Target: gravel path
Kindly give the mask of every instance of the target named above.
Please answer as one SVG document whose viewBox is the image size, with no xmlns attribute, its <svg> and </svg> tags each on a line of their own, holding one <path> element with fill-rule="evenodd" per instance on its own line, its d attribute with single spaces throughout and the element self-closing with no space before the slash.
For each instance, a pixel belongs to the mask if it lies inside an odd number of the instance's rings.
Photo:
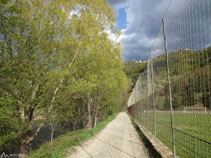
<svg viewBox="0 0 211 158">
<path fill-rule="evenodd" d="M 126 113 L 122 112 L 116 118 L 116 119 L 111 122 L 98 134 L 88 141 L 84 143 L 80 146 L 76 148 L 77 150 L 76 152 L 66 158 L 148 158 L 150 157 L 147 150 L 144 145 L 142 141 L 140 139 L 135 129 L 132 124 L 130 119 Z"/>
</svg>

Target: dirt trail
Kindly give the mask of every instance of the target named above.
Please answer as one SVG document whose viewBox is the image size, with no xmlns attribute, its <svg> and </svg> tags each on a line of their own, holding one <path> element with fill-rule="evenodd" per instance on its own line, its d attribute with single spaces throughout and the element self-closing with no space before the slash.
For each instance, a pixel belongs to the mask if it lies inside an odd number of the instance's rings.
<svg viewBox="0 0 211 158">
<path fill-rule="evenodd" d="M 114 120 L 107 125 L 101 132 L 91 139 L 80 146 L 76 148 L 78 150 L 76 152 L 66 158 L 148 158 L 150 157 L 147 150 L 142 142 L 139 137 L 131 122 L 131 121 L 127 114 L 123 112 L 118 115 L 115 120 Z"/>
</svg>

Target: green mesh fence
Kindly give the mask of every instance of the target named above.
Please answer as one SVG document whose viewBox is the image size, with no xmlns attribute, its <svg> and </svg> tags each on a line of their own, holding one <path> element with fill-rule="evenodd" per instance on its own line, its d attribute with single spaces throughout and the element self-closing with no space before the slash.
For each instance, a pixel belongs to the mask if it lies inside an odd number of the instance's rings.
<svg viewBox="0 0 211 158">
<path fill-rule="evenodd" d="M 132 116 L 143 125 L 157 138 L 163 142 L 173 152 L 175 157 L 194 158 L 211 158 L 211 75 L 210 71 L 211 65 L 211 0 L 172 0 L 172 1 L 164 17 L 160 28 L 151 50 L 147 68 L 139 77 L 128 102 L 129 111 Z"/>
</svg>

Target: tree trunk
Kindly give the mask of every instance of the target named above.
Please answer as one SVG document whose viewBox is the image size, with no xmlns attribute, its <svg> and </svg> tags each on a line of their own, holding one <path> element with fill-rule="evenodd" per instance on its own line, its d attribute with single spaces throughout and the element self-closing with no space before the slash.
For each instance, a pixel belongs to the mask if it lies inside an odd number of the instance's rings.
<svg viewBox="0 0 211 158">
<path fill-rule="evenodd" d="M 74 119 L 72 126 L 73 131 L 77 130 L 76 129 L 76 121 Z"/>
<path fill-rule="evenodd" d="M 94 120 L 95 118 L 94 123 L 94 127 L 96 127 L 98 122 L 98 116 L 97 118 L 98 114 L 98 111 L 100 107 L 99 105 L 100 101 L 99 97 L 98 99 L 98 106 L 96 108 L 95 116 Z"/>
<path fill-rule="evenodd" d="M 30 149 L 30 143 L 27 143 L 29 138 L 29 136 L 27 136 L 22 140 L 20 148 L 20 153 L 23 154 L 27 154 Z"/>
<path fill-rule="evenodd" d="M 62 86 L 65 78 L 65 75 L 60 81 L 59 85 L 57 86 L 53 94 L 53 97 L 52 97 L 48 111 L 48 113 L 50 113 L 53 107 L 53 104 L 58 91 Z M 77 50 L 69 66 L 69 68 L 71 68 L 75 61 L 77 56 L 79 53 L 79 51 Z"/>
<path fill-rule="evenodd" d="M 56 97 L 58 91 L 61 87 L 65 78 L 64 76 L 60 81 L 59 85 L 57 86 L 53 94 L 53 97 L 52 97 L 50 105 L 48 111 L 50 113 L 53 107 L 53 104 Z"/>
<path fill-rule="evenodd" d="M 27 132 L 24 136 L 24 138 L 21 143 L 20 149 L 20 153 L 23 154 L 27 154 L 28 152 L 29 150 L 30 152 L 30 146 L 31 148 L 30 143 L 33 139 L 34 141 L 35 135 L 36 137 L 43 126 L 45 124 L 41 123 L 34 134 L 31 136 L 31 131 Z"/>
<path fill-rule="evenodd" d="M 98 126 L 97 125 L 98 120 L 97 116 L 97 112 L 95 115 L 94 127 Z"/>
<path fill-rule="evenodd" d="M 53 145 L 53 141 L 54 131 L 54 127 L 52 127 L 51 132 L 51 148 Z"/>
<path fill-rule="evenodd" d="M 87 121 L 86 128 L 92 128 L 92 122 L 91 109 L 91 101 L 89 97 L 87 107 L 87 115 L 88 113 Z"/>
</svg>

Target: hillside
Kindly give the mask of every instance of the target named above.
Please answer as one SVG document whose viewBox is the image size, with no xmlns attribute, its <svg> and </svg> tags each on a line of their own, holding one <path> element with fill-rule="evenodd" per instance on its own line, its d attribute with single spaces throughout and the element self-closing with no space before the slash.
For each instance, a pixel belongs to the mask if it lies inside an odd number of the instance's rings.
<svg viewBox="0 0 211 158">
<path fill-rule="evenodd" d="M 169 66 L 170 70 L 171 82 L 173 109 L 184 109 L 184 107 L 205 107 L 210 108 L 210 96 L 211 86 L 210 88 L 211 82 L 210 74 L 211 58 L 211 48 L 209 48 L 199 51 L 183 50 L 179 50 L 169 53 Z M 155 91 L 156 107 L 163 109 L 169 108 L 168 104 L 168 99 L 166 98 L 168 91 L 166 61 L 165 62 L 166 57 L 164 53 L 153 60 L 154 83 Z"/>
<path fill-rule="evenodd" d="M 143 63 L 138 62 L 134 60 L 130 60 L 132 61 L 125 62 L 124 65 L 124 69 L 123 69 L 127 77 L 131 82 L 130 87 L 132 88 L 130 89 L 131 91 L 133 87 L 134 87 L 137 80 L 140 74 L 145 70 L 146 70 L 147 66 L 147 62 Z"/>
</svg>

